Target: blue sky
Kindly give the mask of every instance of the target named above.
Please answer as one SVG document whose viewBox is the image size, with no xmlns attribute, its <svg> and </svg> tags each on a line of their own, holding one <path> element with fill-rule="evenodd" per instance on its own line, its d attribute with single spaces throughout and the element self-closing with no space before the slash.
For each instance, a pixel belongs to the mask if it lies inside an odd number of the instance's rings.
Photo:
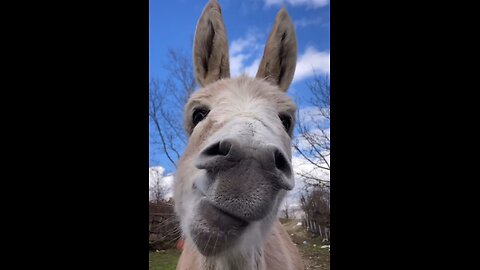
<svg viewBox="0 0 480 270">
<path fill-rule="evenodd" d="M 219 0 L 222 10 L 230 47 L 230 61 L 232 77 L 244 72 L 253 75 L 256 71 L 263 52 L 263 47 L 273 24 L 275 16 L 282 6 L 286 8 L 294 23 L 296 31 L 298 46 L 298 59 L 295 77 L 288 94 L 300 103 L 300 109 L 303 105 L 302 99 L 308 98 L 307 84 L 313 77 L 313 68 L 318 75 L 329 73 L 330 59 L 330 8 L 328 0 L 245 0 L 241 1 L 227 0 Z M 181 0 L 177 1 L 155 0 L 150 0 L 149 15 L 149 36 L 149 79 L 165 79 L 167 75 L 164 66 L 167 60 L 167 52 L 169 48 L 180 50 L 190 55 L 196 24 L 207 1 L 208 0 Z M 168 173 L 174 169 L 159 151 L 151 151 L 156 146 L 150 145 L 150 166 L 163 166 Z"/>
</svg>

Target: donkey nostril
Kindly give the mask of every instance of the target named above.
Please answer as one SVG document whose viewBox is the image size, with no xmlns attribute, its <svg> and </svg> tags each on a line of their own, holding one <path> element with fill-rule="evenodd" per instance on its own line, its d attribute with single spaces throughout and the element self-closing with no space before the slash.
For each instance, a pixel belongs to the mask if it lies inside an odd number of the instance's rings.
<svg viewBox="0 0 480 270">
<path fill-rule="evenodd" d="M 219 145 L 219 155 L 223 155 L 226 156 L 230 151 L 232 147 L 232 143 L 227 140 L 222 140 Z"/>
<path fill-rule="evenodd" d="M 232 143 L 227 140 L 223 140 L 221 141 L 216 143 L 210 146 L 206 149 L 205 148 L 204 154 L 208 156 L 214 156 L 218 155 L 225 156 L 229 153 L 232 146 Z"/>
<path fill-rule="evenodd" d="M 275 160 L 275 167 L 284 173 L 289 177 L 291 176 L 291 170 L 290 165 L 288 161 L 284 155 L 279 150 L 275 150 L 274 156 Z"/>
<path fill-rule="evenodd" d="M 197 158 L 195 166 L 200 169 L 204 169 L 212 171 L 217 171 L 228 168 L 235 165 L 243 157 L 242 152 L 235 139 L 224 139 L 210 145 L 203 150 Z"/>
</svg>

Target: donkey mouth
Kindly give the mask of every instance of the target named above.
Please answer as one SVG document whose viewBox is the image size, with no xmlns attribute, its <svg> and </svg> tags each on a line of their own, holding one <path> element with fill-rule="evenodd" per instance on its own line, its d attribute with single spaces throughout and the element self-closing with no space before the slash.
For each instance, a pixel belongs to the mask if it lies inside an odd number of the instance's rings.
<svg viewBox="0 0 480 270">
<path fill-rule="evenodd" d="M 198 206 L 197 216 L 191 224 L 190 227 L 192 237 L 199 251 L 205 256 L 212 256 L 218 254 L 234 245 L 245 229 L 248 226 L 249 222 L 237 217 L 218 208 L 209 202 L 206 198 L 202 198 Z"/>
</svg>

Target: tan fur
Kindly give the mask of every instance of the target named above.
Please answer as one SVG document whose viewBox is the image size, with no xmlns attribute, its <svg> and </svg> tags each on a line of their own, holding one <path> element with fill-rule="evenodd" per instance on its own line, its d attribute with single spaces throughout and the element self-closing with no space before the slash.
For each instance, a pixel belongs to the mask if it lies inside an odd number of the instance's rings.
<svg viewBox="0 0 480 270">
<path fill-rule="evenodd" d="M 267 238 L 265 249 L 265 261 L 266 269 L 280 269 L 278 270 L 294 269 L 298 270 L 300 269 L 304 269 L 303 263 L 297 248 L 292 242 L 290 237 L 281 223 L 278 220 L 274 225 L 272 232 L 269 238 Z"/>
<path fill-rule="evenodd" d="M 228 45 L 227 38 L 220 6 L 217 1 L 210 1 L 205 8 L 198 22 L 194 40 L 194 52 L 193 57 L 195 69 L 195 77 L 198 83 L 202 86 L 206 86 L 206 85 L 222 78 L 226 78 L 230 77 L 228 51 Z"/>
<path fill-rule="evenodd" d="M 267 236 L 264 252 L 264 270 L 303 270 L 304 266 L 297 248 L 293 243 L 289 235 L 278 220 L 274 225 L 268 237 Z M 206 265 L 205 259 L 200 255 L 195 246 L 191 241 L 186 241 L 185 245 L 177 266 L 176 270 L 204 270 Z"/>
<path fill-rule="evenodd" d="M 222 138 L 225 134 L 232 135 L 231 129 L 236 127 L 235 123 L 257 125 L 252 131 L 252 138 L 264 144 L 270 143 L 282 150 L 291 162 L 291 131 L 286 132 L 279 117 L 280 113 L 290 115 L 294 125 L 296 108 L 292 100 L 285 93 L 292 80 L 295 69 L 297 45 L 292 23 L 286 11 L 282 9 L 276 16 L 275 23 L 265 48 L 264 55 L 256 78 L 241 77 L 230 79 L 228 59 L 228 45 L 220 7 L 216 0 L 211 0 L 206 6 L 197 25 L 194 44 L 194 53 L 195 77 L 202 88 L 191 96 L 184 109 L 184 127 L 189 136 L 188 145 L 179 161 L 174 186 L 175 209 L 180 218 L 182 229 L 186 237 L 183 251 L 177 266 L 177 270 L 231 269 L 284 270 L 302 270 L 303 265 L 297 249 L 276 216 L 279 204 L 285 195 L 287 190 L 280 190 L 272 204 L 273 210 L 260 220 L 251 222 L 236 245 L 216 255 L 205 257 L 199 251 L 192 239 L 196 239 L 188 230 L 196 211 L 196 203 L 192 185 L 204 173 L 194 165 L 201 150 Z M 197 107 L 206 107 L 210 110 L 208 116 L 194 127 L 192 123 L 192 114 Z"/>
<path fill-rule="evenodd" d="M 266 44 L 263 57 L 256 76 L 258 78 L 264 78 L 279 86 L 282 91 L 287 91 L 288 87 L 293 79 L 295 71 L 297 54 L 297 48 L 296 37 L 294 27 L 288 14 L 283 7 L 278 13 L 275 19 L 275 23 Z"/>
<path fill-rule="evenodd" d="M 203 270 L 204 260 L 200 254 L 196 249 L 195 245 L 188 239 L 187 240 L 184 245 L 183 250 L 177 265 L 176 269 L 179 270 L 193 270 L 197 269 L 199 270 Z"/>
</svg>

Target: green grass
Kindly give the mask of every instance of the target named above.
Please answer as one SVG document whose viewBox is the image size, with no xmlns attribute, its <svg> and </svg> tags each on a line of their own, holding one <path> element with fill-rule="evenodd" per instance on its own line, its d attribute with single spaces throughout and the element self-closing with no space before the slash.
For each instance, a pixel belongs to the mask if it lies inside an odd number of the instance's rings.
<svg viewBox="0 0 480 270">
<path fill-rule="evenodd" d="M 170 250 L 165 250 L 165 252 L 164 253 L 160 252 L 150 252 L 149 255 L 149 270 L 175 270 L 179 257 L 181 253 L 178 250 L 174 249 L 168 249 Z"/>
<path fill-rule="evenodd" d="M 326 248 L 322 249 L 321 246 L 325 244 L 321 242 L 319 237 L 307 239 L 308 243 L 307 245 L 300 244 L 298 246 L 300 253 L 304 260 L 304 262 L 307 266 L 307 269 L 330 270 L 330 251 Z M 313 244 L 317 245 L 314 248 Z"/>
<path fill-rule="evenodd" d="M 325 256 L 329 257 L 329 252 L 328 248 L 323 248 L 322 250 L 321 246 L 325 245 L 325 243 L 322 243 L 320 237 L 317 237 L 313 238 L 307 239 L 308 243 L 307 245 L 299 244 L 298 246 L 300 251 L 309 256 Z"/>
</svg>

